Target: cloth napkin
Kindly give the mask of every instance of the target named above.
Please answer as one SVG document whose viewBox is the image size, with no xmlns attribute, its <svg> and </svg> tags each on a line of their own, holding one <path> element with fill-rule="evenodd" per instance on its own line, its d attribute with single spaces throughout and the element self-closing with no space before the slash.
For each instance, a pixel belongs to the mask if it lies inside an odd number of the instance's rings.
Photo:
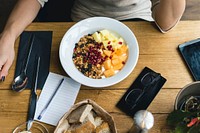
<svg viewBox="0 0 200 133">
<path fill-rule="evenodd" d="M 29 50 L 28 49 L 30 44 L 29 41 L 31 34 L 34 34 L 35 36 L 34 42 L 27 69 L 28 83 L 27 87 L 25 87 L 31 89 L 33 82 L 33 78 L 35 67 L 34 63 L 35 63 L 36 56 L 40 56 L 40 64 L 38 80 L 38 84 L 37 88 L 42 89 L 47 77 L 49 73 L 50 59 L 51 50 L 52 38 L 52 31 L 25 31 L 21 34 L 20 39 L 18 53 L 16 67 L 15 73 L 15 77 L 17 77 L 23 69 L 25 63 L 25 59 L 27 55 Z"/>
</svg>

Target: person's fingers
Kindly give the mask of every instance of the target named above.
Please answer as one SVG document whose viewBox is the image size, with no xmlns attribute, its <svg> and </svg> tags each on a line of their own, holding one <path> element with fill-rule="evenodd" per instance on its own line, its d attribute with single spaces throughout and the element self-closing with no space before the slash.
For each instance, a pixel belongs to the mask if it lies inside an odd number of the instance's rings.
<svg viewBox="0 0 200 133">
<path fill-rule="evenodd" d="M 2 76 L 5 74 L 2 74 L 2 68 L 0 71 L 0 82 L 3 82 L 5 80 L 5 76 Z"/>
<path fill-rule="evenodd" d="M 11 66 L 14 59 L 15 52 L 13 51 L 15 50 L 11 51 L 10 57 L 8 59 L 5 63 L 4 65 L 3 63 L 3 65 L 0 72 L 0 80 L 3 81 L 5 80 L 5 78 L 8 74 L 8 72 Z"/>
<path fill-rule="evenodd" d="M 8 75 L 8 72 L 11 66 L 14 59 L 15 53 L 13 45 L 14 43 L 14 38 L 12 38 L 12 37 L 8 35 L 9 36 L 4 35 L 6 36 L 2 36 L 0 33 L 0 81 L 4 81 L 6 76 Z"/>
<path fill-rule="evenodd" d="M 3 66 L 3 64 L 2 66 L 0 62 L 0 72 L 1 70 Z"/>
<path fill-rule="evenodd" d="M 0 77 L 1 81 L 4 81 L 6 76 L 8 75 L 8 72 L 12 64 L 12 61 L 8 60 L 6 63 L 6 65 L 5 63 L 0 72 Z"/>
<path fill-rule="evenodd" d="M 0 82 L 2 79 L 1 72 L 3 68 L 3 63 L 0 58 Z"/>
<path fill-rule="evenodd" d="M 0 76 L 0 81 L 0 82 L 5 80 L 5 77 L 4 76 Z M 0 65 L 0 75 L 1 75 L 2 66 L 4 65 Z"/>
</svg>

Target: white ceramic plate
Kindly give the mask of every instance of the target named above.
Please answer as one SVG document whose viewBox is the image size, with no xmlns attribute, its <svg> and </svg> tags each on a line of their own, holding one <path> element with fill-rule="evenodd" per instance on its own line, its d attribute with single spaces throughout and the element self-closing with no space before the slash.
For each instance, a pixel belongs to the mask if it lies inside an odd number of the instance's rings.
<svg viewBox="0 0 200 133">
<path fill-rule="evenodd" d="M 67 31 L 62 39 L 59 50 L 59 55 L 62 66 L 67 74 L 73 79 L 78 82 L 84 85 L 92 87 L 105 87 L 113 85 L 121 81 L 127 77 L 133 70 L 136 65 L 137 61 L 138 61 L 139 51 L 138 43 L 135 36 L 131 30 L 125 25 L 117 20 L 105 17 L 93 17 L 81 21 L 72 26 L 72 27 Z M 105 29 L 113 31 L 119 34 L 126 42 L 128 46 L 128 58 L 125 65 L 122 70 L 120 70 L 117 74 L 113 76 L 108 78 L 98 79 L 93 79 L 85 76 L 80 72 L 78 70 L 75 66 L 72 59 L 73 52 L 74 46 L 75 48 L 75 43 L 77 43 L 82 36 L 89 34 L 93 34 L 94 32 Z"/>
</svg>

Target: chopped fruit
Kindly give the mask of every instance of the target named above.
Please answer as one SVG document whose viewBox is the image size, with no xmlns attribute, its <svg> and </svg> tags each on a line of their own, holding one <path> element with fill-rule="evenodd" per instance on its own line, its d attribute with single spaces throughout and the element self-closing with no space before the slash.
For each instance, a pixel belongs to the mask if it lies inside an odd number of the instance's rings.
<svg viewBox="0 0 200 133">
<path fill-rule="evenodd" d="M 115 74 L 115 70 L 113 69 L 109 69 L 105 71 L 104 72 L 105 77 L 110 77 L 114 75 Z"/>
<path fill-rule="evenodd" d="M 118 44 L 122 44 L 122 42 L 118 42 Z"/>
<path fill-rule="evenodd" d="M 127 46 L 123 45 L 122 46 L 119 50 L 118 48 L 115 53 L 119 56 L 124 55 L 122 54 L 127 54 L 127 48 L 128 50 Z"/>
<path fill-rule="evenodd" d="M 111 68 L 111 60 L 109 59 L 105 61 L 104 64 L 104 68 L 107 70 Z"/>
<path fill-rule="evenodd" d="M 112 55 L 112 59 L 118 59 L 120 57 L 118 55 L 114 54 Z"/>
<path fill-rule="evenodd" d="M 114 66 L 113 67 L 114 70 L 119 70 L 123 68 L 121 67 L 125 66 L 121 63 L 118 64 Z"/>
<path fill-rule="evenodd" d="M 112 62 L 113 66 L 117 65 L 121 63 L 119 59 L 112 59 Z"/>
<path fill-rule="evenodd" d="M 119 59 L 123 62 L 125 62 L 127 59 L 127 55 L 123 55 L 125 56 L 120 56 Z"/>
<path fill-rule="evenodd" d="M 115 53 L 116 53 L 117 56 L 121 56 L 123 53 L 121 49 L 117 49 Z"/>
<path fill-rule="evenodd" d="M 128 47 L 126 45 L 122 45 L 120 49 L 121 49 L 122 53 L 124 53 L 124 55 L 127 51 Z"/>
<path fill-rule="evenodd" d="M 96 42 L 101 42 L 102 41 L 101 38 L 101 34 L 100 34 L 97 32 L 96 32 L 92 35 L 94 39 Z"/>
<path fill-rule="evenodd" d="M 112 51 L 107 50 L 103 50 L 103 52 L 106 56 L 110 57 L 112 53 Z"/>
<path fill-rule="evenodd" d="M 101 36 L 109 36 L 110 32 L 107 30 L 102 30 L 99 32 L 103 35 Z"/>
</svg>

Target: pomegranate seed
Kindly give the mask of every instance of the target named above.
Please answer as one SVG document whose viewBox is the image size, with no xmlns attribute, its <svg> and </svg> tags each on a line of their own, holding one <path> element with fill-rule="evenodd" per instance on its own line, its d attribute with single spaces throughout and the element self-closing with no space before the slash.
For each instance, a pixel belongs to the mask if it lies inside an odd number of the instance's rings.
<svg viewBox="0 0 200 133">
<path fill-rule="evenodd" d="M 118 42 L 118 44 L 122 44 L 122 42 Z"/>
</svg>

